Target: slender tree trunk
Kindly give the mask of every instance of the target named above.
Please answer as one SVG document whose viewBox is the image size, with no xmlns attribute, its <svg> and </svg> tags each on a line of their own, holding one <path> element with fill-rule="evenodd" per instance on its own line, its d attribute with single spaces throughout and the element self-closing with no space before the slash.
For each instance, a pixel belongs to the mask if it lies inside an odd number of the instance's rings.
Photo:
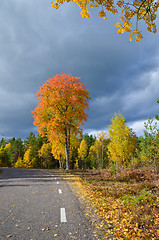
<svg viewBox="0 0 159 240">
<path fill-rule="evenodd" d="M 66 157 L 66 170 L 69 170 L 69 149 L 70 141 L 69 143 L 70 139 L 70 133 L 69 131 L 69 135 L 68 137 L 67 130 L 66 128 L 65 131 L 65 143 Z"/>
<path fill-rule="evenodd" d="M 62 168 L 61 159 L 61 154 L 59 154 L 59 168 L 61 169 Z"/>
<path fill-rule="evenodd" d="M 102 170 L 104 167 L 104 159 L 103 154 L 104 156 L 103 151 L 103 141 L 102 143 Z"/>
<path fill-rule="evenodd" d="M 66 148 L 66 170 L 69 170 L 69 152 L 68 147 L 66 142 L 65 150 Z"/>
</svg>

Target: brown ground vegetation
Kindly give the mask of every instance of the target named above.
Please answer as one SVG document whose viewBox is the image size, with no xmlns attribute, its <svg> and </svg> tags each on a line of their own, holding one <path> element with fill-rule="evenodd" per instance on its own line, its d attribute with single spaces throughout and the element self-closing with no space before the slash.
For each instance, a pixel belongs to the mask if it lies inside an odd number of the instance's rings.
<svg viewBox="0 0 159 240">
<path fill-rule="evenodd" d="M 100 230 L 100 235 L 99 239 L 148 239 L 159 239 L 159 173 L 155 174 L 153 170 L 131 169 L 123 169 L 120 173 L 114 174 L 112 173 L 111 169 L 102 169 L 103 170 L 70 171 L 65 174 L 69 175 L 73 179 L 77 190 L 78 188 L 78 195 L 85 200 L 87 199 L 87 204 L 91 204 L 93 207 L 91 213 L 87 211 L 87 215 L 94 216 L 93 213 L 97 214 L 100 220 L 99 223 L 96 219 L 96 228 Z"/>
</svg>

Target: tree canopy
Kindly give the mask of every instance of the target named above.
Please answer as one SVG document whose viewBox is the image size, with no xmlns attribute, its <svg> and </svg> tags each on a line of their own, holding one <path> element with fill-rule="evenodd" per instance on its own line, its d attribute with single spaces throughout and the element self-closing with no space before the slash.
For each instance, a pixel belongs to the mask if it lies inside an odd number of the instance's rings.
<svg viewBox="0 0 159 240">
<path fill-rule="evenodd" d="M 119 114 L 114 114 L 114 118 L 111 119 L 112 124 L 109 127 L 111 128 L 108 130 L 111 141 L 110 142 L 108 148 L 110 159 L 115 162 L 117 162 L 122 165 L 127 165 L 134 153 L 136 148 L 136 141 L 137 139 L 135 134 L 132 130 L 132 129 L 128 127 L 125 123 L 127 122 L 121 113 L 117 113 Z"/>
<path fill-rule="evenodd" d="M 34 125 L 38 127 L 39 133 L 43 136 L 47 136 L 50 142 L 56 138 L 59 142 L 65 146 L 66 152 L 66 169 L 69 169 L 69 158 L 70 142 L 70 138 L 72 133 L 77 134 L 82 132 L 82 129 L 80 127 L 87 118 L 87 115 L 84 110 L 89 108 L 88 101 L 90 98 L 88 90 L 85 89 L 85 85 L 81 82 L 78 77 L 74 77 L 63 73 L 61 75 L 57 75 L 47 80 L 40 89 L 36 96 L 39 98 L 39 103 L 33 112 L 34 120 Z"/>
<path fill-rule="evenodd" d="M 127 0 L 129 1 L 123 0 L 119 0 L 115 1 L 111 0 L 59 0 L 55 0 L 55 1 L 51 3 L 51 6 L 57 9 L 66 2 L 71 2 L 75 3 L 79 6 L 81 10 L 80 14 L 81 14 L 83 18 L 90 18 L 90 13 L 94 7 L 99 9 L 98 15 L 101 19 L 101 17 L 105 19 L 107 18 L 107 13 L 110 12 L 114 15 L 114 14 L 118 14 L 120 22 L 116 23 L 115 26 L 119 28 L 118 33 L 120 34 L 126 32 L 130 33 L 130 38 L 129 36 L 130 41 L 134 39 L 136 41 L 141 41 L 143 37 L 141 32 L 138 28 L 138 24 L 140 20 L 144 21 L 148 31 L 151 32 L 156 33 L 157 30 L 155 20 L 156 22 L 157 13 L 159 6 L 159 0 L 133 0 L 135 1 Z M 135 20 L 135 25 L 134 23 Z"/>
</svg>

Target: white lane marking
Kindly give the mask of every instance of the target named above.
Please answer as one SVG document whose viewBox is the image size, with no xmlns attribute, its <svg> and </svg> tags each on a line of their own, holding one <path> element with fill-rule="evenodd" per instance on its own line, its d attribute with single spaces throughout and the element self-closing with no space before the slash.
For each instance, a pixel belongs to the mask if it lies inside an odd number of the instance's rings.
<svg viewBox="0 0 159 240">
<path fill-rule="evenodd" d="M 40 177 L 42 178 L 36 177 L 38 178 L 16 178 L 4 179 L 0 179 L 0 182 L 4 182 L 4 181 L 8 182 L 13 181 L 17 181 L 30 180 L 50 180 L 53 178 L 44 178 Z"/>
<path fill-rule="evenodd" d="M 62 190 L 60 189 L 58 189 L 60 195 L 61 193 L 62 195 Z"/>
<path fill-rule="evenodd" d="M 66 217 L 65 208 L 60 208 L 60 212 L 61 222 L 67 222 Z"/>
<path fill-rule="evenodd" d="M 59 184 L 59 182 L 56 183 Z"/>
</svg>

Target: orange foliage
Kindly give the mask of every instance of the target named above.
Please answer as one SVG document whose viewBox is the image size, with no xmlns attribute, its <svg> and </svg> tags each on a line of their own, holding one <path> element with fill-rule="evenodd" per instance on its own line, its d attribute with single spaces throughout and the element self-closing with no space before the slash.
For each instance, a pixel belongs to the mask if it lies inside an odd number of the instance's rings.
<svg viewBox="0 0 159 240">
<path fill-rule="evenodd" d="M 79 81 L 79 77 L 74 77 L 71 75 L 67 75 L 63 73 L 61 75 L 57 75 L 47 80 L 40 89 L 36 96 L 39 98 L 39 103 L 37 107 L 32 111 L 34 118 L 34 125 L 38 127 L 38 132 L 43 136 L 47 136 L 50 142 L 55 138 L 59 140 L 65 146 L 67 153 L 66 159 L 69 154 L 70 140 L 71 132 L 76 134 L 82 131 L 80 125 L 84 123 L 82 122 L 87 120 L 87 114 L 83 111 L 88 108 L 88 100 L 90 99 L 89 92 L 85 89 L 85 85 Z"/>
</svg>

